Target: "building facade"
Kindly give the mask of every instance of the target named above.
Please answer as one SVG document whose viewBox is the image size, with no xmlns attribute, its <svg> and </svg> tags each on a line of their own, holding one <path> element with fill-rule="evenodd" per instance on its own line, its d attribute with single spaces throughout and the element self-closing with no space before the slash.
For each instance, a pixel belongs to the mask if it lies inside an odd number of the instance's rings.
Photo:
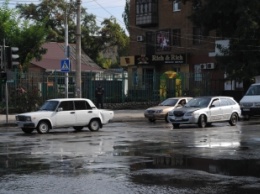
<svg viewBox="0 0 260 194">
<path fill-rule="evenodd" d="M 208 94 L 206 90 L 211 87 L 210 83 L 205 83 L 205 81 L 214 79 L 219 80 L 224 79 L 224 75 L 223 70 L 219 69 L 215 61 L 215 51 L 217 38 L 214 31 L 206 33 L 202 28 L 195 26 L 189 18 L 193 12 L 197 11 L 197 7 L 201 5 L 201 0 L 184 1 L 178 0 L 130 0 L 129 28 L 130 40 L 130 51 L 129 56 L 121 57 L 120 63 L 128 70 L 129 76 L 129 88 L 138 88 L 144 90 L 159 90 L 160 96 L 167 97 L 167 92 L 170 92 L 170 96 L 184 95 L 184 91 L 190 91 L 194 90 L 191 94 L 196 95 Z M 224 83 L 217 83 L 216 90 L 220 91 L 224 89 Z M 204 86 L 204 91 L 196 94 L 195 89 L 201 90 Z"/>
</svg>

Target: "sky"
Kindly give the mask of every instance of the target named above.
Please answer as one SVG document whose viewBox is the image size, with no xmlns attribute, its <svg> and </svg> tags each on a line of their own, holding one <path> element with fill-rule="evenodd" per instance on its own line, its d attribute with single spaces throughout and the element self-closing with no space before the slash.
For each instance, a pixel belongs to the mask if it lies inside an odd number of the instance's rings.
<svg viewBox="0 0 260 194">
<path fill-rule="evenodd" d="M 81 0 L 81 3 L 82 7 L 86 8 L 88 13 L 92 13 L 96 16 L 97 22 L 98 24 L 104 20 L 104 18 L 109 18 L 112 16 L 116 18 L 117 22 L 121 27 L 125 29 L 125 25 L 123 20 L 122 15 L 124 11 L 125 3 L 126 0 Z M 32 3 L 36 4 L 40 2 L 39 0 L 9 0 L 9 5 L 14 7 L 18 3 Z M 4 0 L 0 0 L 0 4 L 5 1 Z M 67 0 L 68 3 L 71 0 Z M 75 1 L 77 0 L 72 0 Z"/>
</svg>

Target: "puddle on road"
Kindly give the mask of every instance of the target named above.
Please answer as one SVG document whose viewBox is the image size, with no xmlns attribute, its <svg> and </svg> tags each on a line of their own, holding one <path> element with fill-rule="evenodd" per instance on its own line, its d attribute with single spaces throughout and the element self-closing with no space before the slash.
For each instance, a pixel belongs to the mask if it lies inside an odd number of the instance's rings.
<svg viewBox="0 0 260 194">
<path fill-rule="evenodd" d="M 249 176 L 260 177 L 260 160 L 254 159 L 236 160 L 226 159 L 212 160 L 214 159 L 201 158 L 191 157 L 183 155 L 175 155 L 173 156 L 157 156 L 152 158 L 152 161 L 132 164 L 130 167 L 132 171 L 147 169 L 157 169 L 168 168 L 187 169 L 204 171 L 210 173 L 215 174 L 219 174 L 229 176 Z"/>
</svg>

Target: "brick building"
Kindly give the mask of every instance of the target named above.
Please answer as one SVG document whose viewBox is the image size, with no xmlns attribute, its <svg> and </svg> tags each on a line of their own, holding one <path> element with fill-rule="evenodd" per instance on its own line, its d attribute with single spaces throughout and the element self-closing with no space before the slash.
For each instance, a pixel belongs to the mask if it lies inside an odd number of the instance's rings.
<svg viewBox="0 0 260 194">
<path fill-rule="evenodd" d="M 200 6 L 201 1 L 197 0 L 192 1 L 170 0 L 130 0 L 129 28 L 130 40 L 130 51 L 129 56 L 121 57 L 120 63 L 128 70 L 129 76 L 129 88 L 139 88 L 145 90 L 160 90 L 160 96 L 167 97 L 162 90 L 175 90 L 171 95 L 183 95 L 184 90 L 198 89 L 203 91 L 193 95 L 212 94 L 214 93 L 205 91 L 212 87 L 212 79 L 223 81 L 224 77 L 223 70 L 219 69 L 215 61 L 216 47 L 216 41 L 221 41 L 216 39 L 215 32 L 210 32 L 206 34 L 203 29 L 194 25 L 188 17 L 196 10 L 197 6 Z M 224 83 L 217 82 L 217 87 L 214 82 L 215 91 L 224 91 Z M 208 80 L 211 80 L 211 83 L 204 83 Z M 181 91 L 177 93 L 177 86 Z M 175 80 L 170 79 L 175 78 Z"/>
</svg>

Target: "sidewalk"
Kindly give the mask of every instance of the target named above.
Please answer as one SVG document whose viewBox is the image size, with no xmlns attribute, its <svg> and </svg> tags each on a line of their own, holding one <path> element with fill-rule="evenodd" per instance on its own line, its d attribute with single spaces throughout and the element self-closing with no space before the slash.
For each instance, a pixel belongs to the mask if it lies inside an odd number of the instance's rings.
<svg viewBox="0 0 260 194">
<path fill-rule="evenodd" d="M 145 120 L 144 115 L 144 110 L 114 110 L 114 117 L 112 121 L 110 122 L 125 122 L 132 121 L 130 122 L 136 121 L 140 121 Z M 15 115 L 9 115 L 7 116 L 3 114 L 0 114 L 0 126 L 16 126 Z"/>
</svg>

